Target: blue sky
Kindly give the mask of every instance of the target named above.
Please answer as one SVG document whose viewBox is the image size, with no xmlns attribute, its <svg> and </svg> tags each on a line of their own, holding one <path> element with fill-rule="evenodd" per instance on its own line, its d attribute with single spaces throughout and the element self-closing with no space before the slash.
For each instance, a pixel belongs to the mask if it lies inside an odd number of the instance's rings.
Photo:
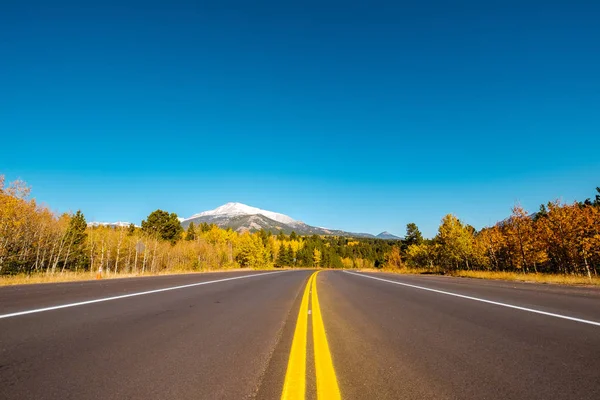
<svg viewBox="0 0 600 400">
<path fill-rule="evenodd" d="M 158 207 L 185 217 L 233 200 L 283 213 L 311 224 L 354 231 L 404 233 L 407 222 L 416 222 L 427 236 L 434 236 L 441 217 L 451 212 L 479 229 L 506 217 L 516 200 L 532 211 L 550 199 L 584 200 L 600 185 L 600 2 L 467 1 L 451 2 L 305 2 L 289 6 L 278 2 L 86 2 L 60 3 L 7 1 L 0 5 L 0 169 L 10 181 L 19 177 L 31 184 L 34 197 L 58 212 L 81 209 L 89 220 L 124 220 L 138 222 Z"/>
</svg>

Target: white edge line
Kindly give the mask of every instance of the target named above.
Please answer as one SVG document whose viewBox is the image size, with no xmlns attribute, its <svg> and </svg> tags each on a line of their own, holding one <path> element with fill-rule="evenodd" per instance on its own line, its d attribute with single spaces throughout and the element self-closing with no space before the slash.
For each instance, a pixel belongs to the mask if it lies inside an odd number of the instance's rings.
<svg viewBox="0 0 600 400">
<path fill-rule="evenodd" d="M 553 317 L 587 324 L 595 326 L 600 326 L 600 322 L 582 319 L 559 314 L 552 313 L 529 308 L 517 306 L 509 304 L 483 299 L 435 289 L 394 281 L 356 273 L 352 272 L 344 271 L 346 273 L 357 276 L 381 281 L 414 288 L 433 292 L 481 302 L 529 312 Z"/>
<path fill-rule="evenodd" d="M 115 300 L 139 296 L 156 293 L 193 287 L 203 285 L 228 281 L 272 274 L 285 272 L 289 271 L 274 271 L 276 272 L 271 272 L 247 275 L 202 282 L 158 289 L 110 297 L 91 300 L 48 307 L 11 313 L 0 315 L 0 319 L 8 318 L 30 314 L 67 308 L 91 304 Z"/>
</svg>

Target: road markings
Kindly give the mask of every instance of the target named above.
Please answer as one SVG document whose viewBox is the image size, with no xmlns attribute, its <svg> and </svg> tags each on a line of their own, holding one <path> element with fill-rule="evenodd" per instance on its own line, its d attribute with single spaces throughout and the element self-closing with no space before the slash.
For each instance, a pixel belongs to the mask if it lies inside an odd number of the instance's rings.
<svg viewBox="0 0 600 400">
<path fill-rule="evenodd" d="M 308 321 L 306 316 L 308 308 L 310 286 L 316 274 L 312 274 L 305 288 L 302 299 L 291 348 L 281 400 L 304 400 L 306 387 L 306 367 L 307 339 Z"/>
<path fill-rule="evenodd" d="M 150 294 L 176 290 L 209 284 L 248 278 L 267 275 L 286 272 L 288 271 L 274 271 L 276 272 L 271 272 L 241 276 L 216 280 L 183 285 L 152 290 L 110 297 L 91 300 L 54 306 L 30 310 L 23 311 L 0 315 L 0 319 L 15 317 L 30 314 L 38 313 L 55 310 L 91 304 L 122 299 L 126 298 L 146 295 Z"/>
<path fill-rule="evenodd" d="M 314 274 L 314 278 L 312 284 L 312 323 L 314 347 L 314 353 L 316 377 L 317 389 L 317 399 L 336 400 L 341 399 L 339 388 L 327 340 L 317 293 L 316 277 L 319 271 Z"/>
<path fill-rule="evenodd" d="M 319 271 L 311 275 L 305 288 L 296 325 L 281 398 L 283 400 L 304 400 L 306 393 L 306 368 L 308 325 L 308 315 L 312 315 L 312 322 L 315 368 L 318 400 L 337 400 L 341 399 L 339 388 L 327 340 L 317 293 L 316 277 Z M 309 297 L 311 302 L 311 310 L 308 310 Z"/>
<path fill-rule="evenodd" d="M 600 326 L 600 322 L 582 319 L 554 313 L 523 307 L 513 305 L 484 299 L 435 289 L 399 282 L 351 272 L 345 271 L 345 273 L 371 279 L 404 286 L 418 289 L 437 293 L 461 298 L 485 303 L 533 313 L 553 317 L 572 321 L 596 326 Z"/>
</svg>

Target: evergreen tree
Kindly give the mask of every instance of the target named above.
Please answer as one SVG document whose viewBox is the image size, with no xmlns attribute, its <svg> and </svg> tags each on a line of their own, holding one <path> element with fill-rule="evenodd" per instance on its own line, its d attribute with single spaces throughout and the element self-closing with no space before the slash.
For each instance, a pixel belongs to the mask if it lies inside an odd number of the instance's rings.
<svg viewBox="0 0 600 400">
<path fill-rule="evenodd" d="M 87 268 L 88 262 L 86 243 L 87 235 L 86 228 L 87 230 L 87 223 L 83 214 L 79 209 L 74 216 L 70 219 L 67 234 L 68 242 L 70 243 L 69 256 L 66 262 L 74 265 L 76 269 L 83 268 Z"/>
<path fill-rule="evenodd" d="M 298 240 L 298 236 L 295 231 L 292 231 L 289 238 L 290 238 L 291 241 Z"/>
<path fill-rule="evenodd" d="M 286 248 L 282 245 L 279 250 L 276 262 L 276 266 L 279 267 L 283 267 L 288 266 L 287 257 L 287 253 Z"/>
<path fill-rule="evenodd" d="M 127 231 L 128 236 L 132 236 L 135 232 L 136 227 L 135 226 L 133 223 L 130 223 L 128 227 L 128 233 Z"/>
<path fill-rule="evenodd" d="M 331 247 L 326 247 L 322 249 L 321 250 L 321 255 L 320 266 L 323 267 L 328 268 L 326 267 L 331 267 L 331 261 L 332 251 Z"/>
<path fill-rule="evenodd" d="M 294 253 L 292 248 L 291 245 L 288 245 L 286 249 L 286 261 L 288 262 L 288 266 L 293 266 L 294 264 Z"/>
<path fill-rule="evenodd" d="M 148 234 L 164 240 L 167 240 L 175 243 L 183 231 L 183 229 L 176 214 L 167 212 L 159 209 L 151 213 L 146 220 L 142 221 L 142 231 Z"/>
<path fill-rule="evenodd" d="M 277 259 L 276 264 L 279 267 L 284 267 L 291 266 L 295 263 L 293 261 L 294 259 L 294 255 L 293 250 L 290 245 L 284 246 L 286 245 L 281 245 L 278 255 Z"/>
<path fill-rule="evenodd" d="M 196 236 L 194 223 L 192 222 L 190 222 L 190 223 L 187 230 L 185 239 L 188 241 L 190 241 L 195 240 Z"/>
<path fill-rule="evenodd" d="M 415 244 L 418 245 L 423 243 L 423 239 L 422 235 L 420 231 L 415 223 L 408 223 L 406 227 L 406 237 L 405 235 L 404 243 L 408 246 Z"/>
<path fill-rule="evenodd" d="M 299 266 L 307 267 L 311 266 L 312 259 L 313 253 L 313 248 L 311 248 L 307 245 L 298 250 L 297 255 L 296 253 L 297 263 L 295 263 Z"/>
<path fill-rule="evenodd" d="M 537 222 L 539 219 L 547 216 L 547 209 L 545 205 L 543 204 L 541 204 L 538 212 L 534 214 L 533 219 L 534 222 Z"/>
<path fill-rule="evenodd" d="M 263 229 L 261 229 L 258 233 L 258 234 L 262 241 L 264 246 L 267 246 L 269 242 L 269 238 L 271 235 L 271 233 L 266 231 Z"/>
<path fill-rule="evenodd" d="M 330 267 L 333 268 L 341 269 L 344 268 L 341 258 L 335 251 L 333 251 L 330 258 Z"/>
</svg>

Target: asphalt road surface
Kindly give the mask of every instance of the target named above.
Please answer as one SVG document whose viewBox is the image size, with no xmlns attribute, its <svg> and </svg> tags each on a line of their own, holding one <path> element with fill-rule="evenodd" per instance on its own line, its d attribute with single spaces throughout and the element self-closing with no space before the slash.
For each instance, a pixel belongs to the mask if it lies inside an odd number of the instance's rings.
<svg viewBox="0 0 600 400">
<path fill-rule="evenodd" d="M 438 277 L 320 271 L 296 270 L 292 271 L 211 273 L 0 288 L 0 399 L 348 399 L 600 399 L 600 289 Z"/>
</svg>

